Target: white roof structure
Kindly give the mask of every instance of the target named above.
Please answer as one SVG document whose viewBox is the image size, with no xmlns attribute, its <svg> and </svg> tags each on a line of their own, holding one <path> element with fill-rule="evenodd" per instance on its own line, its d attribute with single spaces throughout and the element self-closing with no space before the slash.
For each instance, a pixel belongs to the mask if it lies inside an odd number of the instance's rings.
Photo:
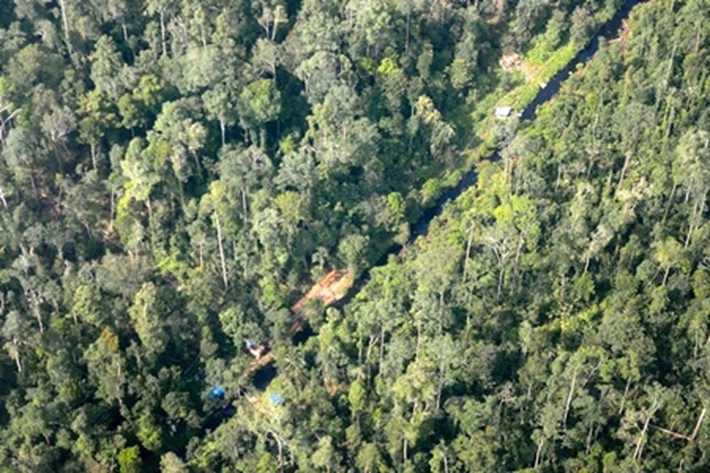
<svg viewBox="0 0 710 473">
<path fill-rule="evenodd" d="M 498 118 L 504 118 L 508 117 L 511 113 L 512 111 L 512 107 L 508 106 L 497 106 L 495 110 L 495 116 Z"/>
</svg>

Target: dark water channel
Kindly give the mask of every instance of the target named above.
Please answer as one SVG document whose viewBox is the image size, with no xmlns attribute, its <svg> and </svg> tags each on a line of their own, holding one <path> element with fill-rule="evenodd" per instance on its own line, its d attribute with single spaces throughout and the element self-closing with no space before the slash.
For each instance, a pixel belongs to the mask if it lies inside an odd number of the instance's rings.
<svg viewBox="0 0 710 473">
<path fill-rule="evenodd" d="M 628 16 L 633 7 L 648 0 L 627 0 L 610 21 L 605 24 L 586 48 L 579 52 L 569 64 L 549 81 L 545 88 L 540 89 L 536 97 L 520 114 L 521 120 L 526 121 L 534 120 L 539 107 L 554 98 L 559 92 L 563 84 L 574 70 L 580 65 L 586 64 L 600 48 L 600 37 L 608 41 L 618 38 L 622 23 Z M 411 237 L 410 242 L 427 233 L 430 222 L 442 213 L 444 207 L 448 202 L 457 198 L 466 190 L 477 183 L 477 175 L 476 170 L 470 170 L 456 186 L 443 193 L 432 207 L 425 211 L 418 221 L 411 226 Z M 499 151 L 495 151 L 487 160 L 496 161 L 500 159 Z M 397 248 L 391 248 L 386 254 L 396 254 L 402 247 L 396 244 Z"/>
<path fill-rule="evenodd" d="M 520 113 L 521 120 L 529 121 L 535 119 L 538 108 L 543 104 L 549 101 L 559 93 L 562 85 L 580 64 L 586 64 L 600 48 L 600 37 L 608 41 L 618 38 L 623 21 L 628 17 L 633 7 L 648 0 L 627 0 L 610 21 L 601 27 L 596 36 L 585 49 L 579 52 L 575 58 L 561 71 L 554 76 L 545 87 L 540 90 L 534 100 Z M 444 192 L 437 200 L 433 206 L 426 210 L 418 220 L 410 226 L 410 244 L 418 238 L 427 234 L 430 222 L 442 213 L 446 204 L 458 197 L 466 190 L 477 183 L 477 174 L 476 170 L 471 170 L 462 178 L 456 186 Z M 277 369 L 270 363 L 253 374 L 253 383 L 257 390 L 265 391 L 277 374 Z M 369 271 L 358 279 L 345 297 L 331 306 L 342 309 L 364 286 L 370 277 Z M 397 255 L 402 249 L 402 245 L 394 244 L 380 257 L 375 267 L 386 264 L 390 255 Z M 294 335 L 293 343 L 300 344 L 315 334 L 311 328 L 306 325 L 303 331 Z M 496 161 L 500 159 L 499 151 L 495 151 L 487 160 Z"/>
</svg>

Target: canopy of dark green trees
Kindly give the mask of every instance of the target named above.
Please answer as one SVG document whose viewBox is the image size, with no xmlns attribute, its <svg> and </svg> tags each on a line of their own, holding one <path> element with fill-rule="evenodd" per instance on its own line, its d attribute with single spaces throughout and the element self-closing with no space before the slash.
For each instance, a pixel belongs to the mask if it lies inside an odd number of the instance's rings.
<svg viewBox="0 0 710 473">
<path fill-rule="evenodd" d="M 498 60 L 513 51 L 529 62 L 556 59 L 556 51 L 582 48 L 624 2 L 612 0 L 12 0 L 0 5 L 0 472 L 185 472 L 364 471 L 459 472 L 558 471 L 601 472 L 710 470 L 710 218 L 710 7 L 706 0 L 650 0 L 635 8 L 617 40 L 603 43 L 591 63 L 579 68 L 533 122 L 496 121 L 480 134 L 481 119 L 530 72 L 503 70 Z M 362 281 L 355 296 L 337 308 L 307 307 L 314 336 L 293 344 L 291 304 L 333 268 L 345 268 Z M 469 151 L 487 141 L 500 149 L 500 161 L 478 160 L 478 181 L 431 223 L 428 235 L 411 242 L 410 229 L 454 177 L 469 170 Z M 279 373 L 264 392 L 253 386 L 246 340 L 267 340 Z M 393 244 L 405 245 L 400 255 L 375 265 Z M 209 396 L 213 385 L 224 389 L 225 396 Z"/>
</svg>

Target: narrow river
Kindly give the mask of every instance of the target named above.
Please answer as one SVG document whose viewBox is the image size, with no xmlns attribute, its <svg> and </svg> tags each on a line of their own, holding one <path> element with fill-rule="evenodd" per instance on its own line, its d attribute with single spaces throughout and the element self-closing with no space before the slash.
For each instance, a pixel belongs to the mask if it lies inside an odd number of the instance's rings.
<svg viewBox="0 0 710 473">
<path fill-rule="evenodd" d="M 586 64 L 600 48 L 600 37 L 607 41 L 615 39 L 619 36 L 623 21 L 628 17 L 633 7 L 648 0 L 626 0 L 624 4 L 617 12 L 611 20 L 601 27 L 596 36 L 587 47 L 580 51 L 570 63 L 550 80 L 546 87 L 540 90 L 535 98 L 521 113 L 521 119 L 527 121 L 534 120 L 539 107 L 553 98 L 558 94 L 563 84 L 574 70 L 581 64 Z M 458 197 L 477 182 L 477 173 L 475 169 L 467 173 L 455 187 L 444 192 L 437 200 L 434 205 L 425 211 L 418 221 L 410 226 L 410 236 L 409 245 L 418 238 L 427 234 L 430 222 L 443 212 L 445 205 Z M 254 373 L 253 378 L 254 386 L 260 390 L 265 390 L 278 373 L 273 365 L 269 364 Z M 370 270 L 357 280 L 354 285 L 345 297 L 332 306 L 341 309 L 361 290 L 370 278 Z M 390 247 L 380 258 L 375 267 L 386 264 L 390 255 L 398 254 L 402 248 L 398 243 Z M 295 342 L 300 343 L 315 333 L 307 326 L 295 336 Z M 496 161 L 500 159 L 500 155 L 497 150 L 487 160 Z"/>
<path fill-rule="evenodd" d="M 601 27 L 597 34 L 587 47 L 580 51 L 570 63 L 553 77 L 544 88 L 540 90 L 535 98 L 521 113 L 521 120 L 529 121 L 535 119 L 538 108 L 556 96 L 559 92 L 563 84 L 578 65 L 588 63 L 600 47 L 600 37 L 608 41 L 618 38 L 624 20 L 627 19 L 633 7 L 638 4 L 643 3 L 648 0 L 627 0 L 610 21 Z M 458 197 L 467 189 L 477 183 L 477 174 L 475 168 L 464 176 L 457 186 L 445 192 L 432 207 L 425 211 L 421 218 L 411 226 L 411 234 L 410 243 L 422 235 L 426 235 L 430 222 L 442 213 L 445 204 Z M 496 161 L 500 159 L 499 151 L 495 151 L 487 160 Z M 387 255 L 398 252 L 402 247 L 388 249 Z"/>
</svg>

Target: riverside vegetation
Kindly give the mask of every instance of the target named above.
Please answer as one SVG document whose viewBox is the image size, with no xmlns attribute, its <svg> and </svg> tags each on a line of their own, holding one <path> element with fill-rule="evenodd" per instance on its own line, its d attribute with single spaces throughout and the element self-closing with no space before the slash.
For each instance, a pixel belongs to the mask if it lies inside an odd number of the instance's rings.
<svg viewBox="0 0 710 473">
<path fill-rule="evenodd" d="M 355 277 L 371 267 L 389 245 L 409 241 L 409 227 L 441 191 L 442 181 L 471 163 L 465 152 L 475 141 L 484 109 L 522 84 L 521 71 L 502 71 L 497 60 L 514 50 L 532 65 L 582 47 L 622 3 L 614 0 L 420 1 L 359 0 L 341 1 L 16 0 L 0 3 L 0 221 L 0 472 L 276 471 L 708 471 L 710 431 L 705 415 L 710 399 L 710 259 L 707 199 L 710 188 L 710 8 L 705 0 L 650 0 L 634 10 L 619 40 L 603 44 L 590 63 L 576 72 L 533 122 L 498 121 L 485 137 L 502 150 L 500 162 L 479 161 L 477 182 L 432 222 L 428 234 L 376 269 L 358 295 L 339 308 L 308 307 L 315 336 L 295 345 L 287 336 L 294 318 L 287 308 L 330 269 L 347 267 Z M 280 374 L 262 394 L 242 375 L 252 361 L 245 340 L 270 340 Z M 236 411 L 223 419 L 225 405 L 207 396 L 211 386 L 222 386 Z"/>
</svg>

